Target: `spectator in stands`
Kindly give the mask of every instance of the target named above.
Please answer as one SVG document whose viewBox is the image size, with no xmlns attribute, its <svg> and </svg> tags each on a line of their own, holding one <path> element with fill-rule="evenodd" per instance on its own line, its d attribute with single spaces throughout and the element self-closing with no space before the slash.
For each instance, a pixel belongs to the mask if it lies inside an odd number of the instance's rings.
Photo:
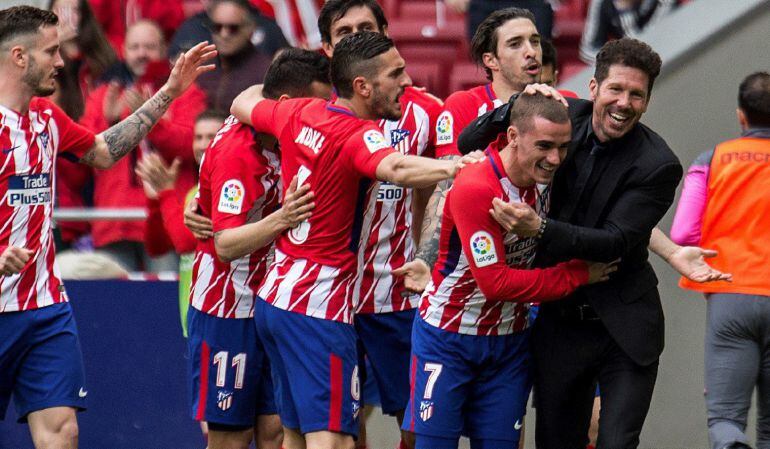
<svg viewBox="0 0 770 449">
<path fill-rule="evenodd" d="M 205 93 L 193 86 L 175 102 L 139 146 L 139 150 L 115 164 L 113 168 L 95 173 L 94 202 L 95 207 L 126 207 L 145 208 L 145 201 L 141 184 L 134 172 L 137 160 L 144 154 L 156 151 L 169 162 L 179 156 L 181 166 L 178 184 L 181 192 L 186 192 L 194 183 L 194 161 L 190 149 L 193 138 L 193 122 L 198 113 L 205 109 Z M 89 96 L 81 123 L 88 128 L 96 132 L 102 131 L 131 113 L 165 81 L 169 68 L 165 56 L 165 44 L 160 26 L 150 21 L 139 21 L 129 27 L 125 39 L 125 63 L 120 67 L 129 79 L 122 84 L 115 80 L 98 88 Z M 146 269 L 150 271 L 176 270 L 176 259 L 173 253 L 159 259 L 149 258 L 144 248 L 144 222 L 94 221 L 92 225 L 94 245 L 108 253 L 130 271 Z"/>
<path fill-rule="evenodd" d="M 270 56 L 258 50 L 253 44 L 250 39 L 256 29 L 256 24 L 248 0 L 213 0 L 210 9 L 211 28 L 213 40 L 217 47 L 219 56 L 216 69 L 201 76 L 198 83 L 208 95 L 208 106 L 213 109 L 227 111 L 235 98 L 239 93 L 252 85 L 261 83 L 271 60 Z"/>
<path fill-rule="evenodd" d="M 754 387 L 758 387 L 757 448 L 770 448 L 770 282 L 767 275 L 767 263 L 770 258 L 770 227 L 767 222 L 770 210 L 770 77 L 768 72 L 758 72 L 748 76 L 741 84 L 739 90 L 737 116 L 742 132 L 741 137 L 718 144 L 716 148 L 700 155 L 689 168 L 671 232 L 672 240 L 680 244 L 698 244 L 716 250 L 712 263 L 715 268 L 732 272 L 734 276 L 733 282 L 713 282 L 699 285 L 683 278 L 680 285 L 685 288 L 703 292 L 708 300 L 705 345 L 705 383 L 709 436 L 712 449 L 749 448 L 745 430 Z"/>
<path fill-rule="evenodd" d="M 97 84 L 108 68 L 117 62 L 117 56 L 105 36 L 89 5 L 87 0 L 49 0 L 47 5 L 59 18 L 60 52 L 65 65 L 56 75 L 57 89 L 51 99 L 75 120 L 79 120 L 84 112 L 84 99 Z M 64 158 L 57 158 L 56 197 L 57 206 L 72 208 L 85 206 L 83 191 L 90 179 L 91 168 L 82 164 L 74 163 Z M 58 249 L 71 246 L 76 240 L 89 232 L 90 227 L 87 222 L 65 222 L 58 221 L 55 235 Z"/>
<path fill-rule="evenodd" d="M 178 27 L 185 19 L 182 0 L 88 0 L 92 6 L 94 14 L 102 26 L 110 42 L 117 52 L 121 52 L 124 47 L 124 40 L 129 27 L 140 20 L 147 19 L 154 21 L 160 26 L 166 40 L 170 39 Z"/>
<path fill-rule="evenodd" d="M 192 271 L 193 256 L 197 241 L 191 232 L 183 225 L 183 208 L 197 194 L 197 184 L 185 192 L 180 192 L 177 186 L 180 159 L 176 159 L 169 165 L 158 154 L 151 154 L 139 161 L 136 172 L 143 182 L 144 191 L 148 201 L 148 217 L 145 227 L 145 239 L 147 252 L 152 256 L 160 256 L 173 249 L 180 256 L 179 269 L 179 303 L 183 334 L 187 337 L 187 328 L 186 321 L 189 302 L 189 294 Z M 192 150 L 196 165 L 199 166 L 204 153 L 209 144 L 214 137 L 226 118 L 225 113 L 208 110 L 200 114 L 195 120 Z M 179 193 L 184 193 L 184 197 L 180 199 Z"/>
<path fill-rule="evenodd" d="M 201 41 L 212 41 L 212 34 L 213 24 L 210 17 L 212 0 L 201 0 L 204 10 L 190 17 L 182 23 L 174 35 L 169 46 L 168 54 L 172 60 L 179 54 Z M 251 14 L 256 24 L 256 28 L 250 40 L 259 51 L 272 57 L 279 49 L 290 46 L 277 23 L 272 18 L 261 13 L 261 10 L 251 8 Z"/>
<path fill-rule="evenodd" d="M 553 10 L 550 3 L 545 0 L 444 0 L 447 5 L 459 13 L 467 13 L 467 32 L 469 41 L 471 41 L 479 25 L 493 12 L 502 9 L 510 7 L 516 7 L 530 10 L 534 14 L 535 18 L 536 27 L 541 36 L 546 39 L 551 39 L 553 24 Z"/>
<path fill-rule="evenodd" d="M 608 41 L 614 38 L 629 37 L 635 37 L 645 28 L 653 24 L 672 10 L 677 4 L 677 0 L 591 0 L 580 46 L 580 59 L 589 64 L 593 64 L 599 49 Z"/>
</svg>

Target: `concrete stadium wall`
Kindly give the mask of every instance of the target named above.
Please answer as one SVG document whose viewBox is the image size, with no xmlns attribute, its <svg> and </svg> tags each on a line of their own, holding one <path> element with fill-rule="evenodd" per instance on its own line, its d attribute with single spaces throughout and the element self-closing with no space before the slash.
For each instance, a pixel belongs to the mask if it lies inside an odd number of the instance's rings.
<svg viewBox="0 0 770 449">
<path fill-rule="evenodd" d="M 735 115 L 738 85 L 745 76 L 757 70 L 770 70 L 770 0 L 695 0 L 666 19 L 640 37 L 659 52 L 664 61 L 664 68 L 656 83 L 649 108 L 642 121 L 664 137 L 686 167 L 702 152 L 712 148 L 717 143 L 737 136 L 740 132 Z M 703 390 L 703 339 L 706 307 L 701 295 L 679 289 L 675 272 L 659 259 L 652 255 L 654 266 L 660 280 L 660 290 L 666 316 L 666 348 L 661 359 L 658 381 L 650 412 L 642 436 L 642 449 L 691 449 L 708 447 Z M 587 85 L 593 70 L 588 69 L 563 86 L 587 97 Z M 660 225 L 665 232 L 669 230 L 673 213 L 673 206 Z M 752 418 L 749 427 L 752 440 L 754 435 Z"/>
</svg>

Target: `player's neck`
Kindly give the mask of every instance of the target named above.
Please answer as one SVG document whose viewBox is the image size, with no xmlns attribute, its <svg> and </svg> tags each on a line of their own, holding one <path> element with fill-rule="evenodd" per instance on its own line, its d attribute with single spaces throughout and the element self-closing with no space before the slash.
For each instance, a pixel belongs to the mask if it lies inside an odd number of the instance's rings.
<svg viewBox="0 0 770 449">
<path fill-rule="evenodd" d="M 353 98 L 349 99 L 338 97 L 334 102 L 335 105 L 343 107 L 348 109 L 358 118 L 368 120 L 379 120 L 379 117 L 375 117 L 365 103 L 361 100 L 357 100 L 355 96 Z"/>
<path fill-rule="evenodd" d="M 29 104 L 32 97 L 32 94 L 29 89 L 17 80 L 11 79 L 11 77 L 4 77 L 0 76 L 0 104 L 7 108 L 22 114 L 26 114 L 29 108 Z"/>
<path fill-rule="evenodd" d="M 520 92 L 520 89 L 515 88 L 511 86 L 501 77 L 495 77 L 492 82 L 492 88 L 494 92 L 498 99 L 504 103 L 508 102 L 511 96 Z"/>
</svg>

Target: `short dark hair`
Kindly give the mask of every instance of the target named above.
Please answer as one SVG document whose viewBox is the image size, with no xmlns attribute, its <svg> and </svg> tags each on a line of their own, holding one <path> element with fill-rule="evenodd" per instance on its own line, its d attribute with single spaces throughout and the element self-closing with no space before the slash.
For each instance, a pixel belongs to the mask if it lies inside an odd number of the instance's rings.
<svg viewBox="0 0 770 449">
<path fill-rule="evenodd" d="M 542 58 L 542 66 L 551 65 L 556 71 L 558 61 L 557 54 L 557 50 L 551 41 L 544 39 L 541 40 Z"/>
<path fill-rule="evenodd" d="M 510 124 L 516 126 L 520 133 L 524 133 L 528 132 L 533 128 L 534 117 L 541 117 L 551 122 L 560 124 L 571 122 L 567 108 L 559 101 L 539 93 L 532 95 L 520 95 L 515 101 L 511 109 L 510 120 Z"/>
<path fill-rule="evenodd" d="M 267 70 L 263 84 L 263 94 L 266 98 L 277 99 L 284 94 L 294 97 L 308 97 L 312 95 L 311 84 L 315 81 L 330 84 L 329 72 L 330 64 L 328 58 L 318 52 L 296 48 L 287 48 L 280 51 Z"/>
<path fill-rule="evenodd" d="M 228 116 L 228 114 L 222 111 L 215 109 L 207 109 L 202 112 L 198 115 L 197 115 L 195 119 L 195 123 L 205 120 L 216 120 L 223 123 Z"/>
<path fill-rule="evenodd" d="M 349 99 L 353 96 L 352 82 L 356 77 L 361 76 L 368 78 L 374 77 L 381 63 L 375 58 L 394 47 L 394 42 L 384 34 L 367 31 L 362 31 L 344 37 L 336 46 L 331 62 L 331 81 L 339 97 Z"/>
<path fill-rule="evenodd" d="M 533 13 L 526 9 L 513 7 L 498 10 L 492 13 L 481 22 L 476 30 L 471 42 L 471 55 L 476 64 L 484 68 L 488 79 L 492 81 L 492 71 L 484 65 L 483 55 L 490 52 L 496 55 L 498 40 L 497 29 L 509 21 L 515 19 L 523 18 L 531 21 L 535 25 L 535 18 Z"/>
<path fill-rule="evenodd" d="M 15 38 L 24 35 L 37 33 L 42 26 L 56 26 L 58 23 L 58 18 L 53 12 L 29 6 L 18 6 L 0 10 L 0 46 Z"/>
<path fill-rule="evenodd" d="M 388 25 L 388 22 L 382 9 L 376 0 L 327 0 L 320 10 L 317 24 L 321 35 L 322 42 L 331 43 L 331 32 L 332 24 L 346 14 L 351 8 L 358 7 L 366 7 L 370 9 L 377 23 L 378 31 L 382 32 Z"/>
<path fill-rule="evenodd" d="M 770 73 L 761 71 L 753 73 L 745 78 L 741 83 L 739 88 L 738 103 L 739 108 L 743 111 L 751 127 L 766 127 L 770 128 Z"/>
<path fill-rule="evenodd" d="M 648 77 L 648 98 L 650 97 L 655 80 L 660 72 L 662 62 L 660 56 L 647 44 L 641 41 L 631 38 L 624 37 L 620 39 L 608 42 L 604 44 L 597 55 L 594 77 L 599 85 L 607 78 L 611 66 L 617 64 L 637 69 L 645 73 Z"/>
</svg>

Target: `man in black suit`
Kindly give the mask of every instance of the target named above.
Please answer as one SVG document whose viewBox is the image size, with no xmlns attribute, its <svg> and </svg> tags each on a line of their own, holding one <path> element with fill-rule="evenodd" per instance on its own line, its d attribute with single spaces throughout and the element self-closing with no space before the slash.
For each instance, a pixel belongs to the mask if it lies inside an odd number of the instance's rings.
<svg viewBox="0 0 770 449">
<path fill-rule="evenodd" d="M 544 266 L 575 257 L 604 262 L 620 259 L 619 269 L 608 282 L 582 288 L 566 300 L 542 306 L 533 330 L 534 379 L 537 405 L 536 441 L 539 449 L 585 449 L 596 382 L 601 385 L 602 403 L 598 447 L 606 449 L 635 448 L 648 410 L 657 374 L 659 357 L 663 347 L 664 324 L 656 277 L 647 259 L 651 232 L 671 204 L 683 170 L 680 163 L 662 138 L 638 122 L 648 105 L 653 84 L 661 65 L 660 57 L 647 45 L 637 40 L 624 38 L 605 45 L 598 55 L 595 74 L 590 84 L 592 102 L 578 100 L 569 102 L 573 131 L 571 149 L 553 181 L 551 214 L 544 221 L 524 205 L 505 205 L 496 201 L 494 214 L 503 225 L 522 235 L 537 235 L 540 239 L 538 251 L 539 263 Z M 458 142 L 461 150 L 485 146 L 488 138 L 503 127 L 501 119 L 506 113 L 503 107 L 469 125 Z"/>
</svg>

